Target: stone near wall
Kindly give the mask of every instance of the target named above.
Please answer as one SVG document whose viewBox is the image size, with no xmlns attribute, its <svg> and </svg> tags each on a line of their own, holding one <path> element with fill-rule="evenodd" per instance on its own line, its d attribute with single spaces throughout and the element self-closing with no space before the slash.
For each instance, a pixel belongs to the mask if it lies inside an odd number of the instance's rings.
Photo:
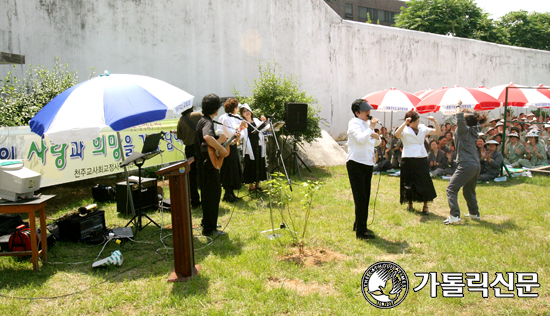
<svg viewBox="0 0 550 316">
<path fill-rule="evenodd" d="M 314 166 L 318 167 L 323 166 L 332 166 L 345 165 L 347 154 L 335 140 L 331 137 L 329 133 L 323 130 L 322 133 L 322 137 L 317 139 L 310 144 L 305 143 L 300 147 L 298 145 L 298 154 L 304 161 L 310 167 Z"/>
</svg>

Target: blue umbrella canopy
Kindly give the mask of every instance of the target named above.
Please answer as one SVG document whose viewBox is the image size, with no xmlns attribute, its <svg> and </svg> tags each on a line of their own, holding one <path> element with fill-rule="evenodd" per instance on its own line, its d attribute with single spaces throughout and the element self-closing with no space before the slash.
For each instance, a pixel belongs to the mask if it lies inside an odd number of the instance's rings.
<svg viewBox="0 0 550 316">
<path fill-rule="evenodd" d="M 141 124 L 165 119 L 170 112 L 177 115 L 192 106 L 193 96 L 182 90 L 161 80 L 145 76 L 122 74 L 112 74 L 91 79 L 76 85 L 64 91 L 47 104 L 29 123 L 31 131 L 43 137 L 47 136 L 53 143 L 67 143 L 73 141 L 82 141 L 94 139 L 98 136 L 102 128 L 110 126 L 115 132 Z"/>
</svg>

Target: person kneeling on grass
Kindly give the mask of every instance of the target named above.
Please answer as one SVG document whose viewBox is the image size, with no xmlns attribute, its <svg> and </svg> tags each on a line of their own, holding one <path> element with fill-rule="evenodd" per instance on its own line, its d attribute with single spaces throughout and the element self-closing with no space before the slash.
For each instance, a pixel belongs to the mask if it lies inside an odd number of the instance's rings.
<svg viewBox="0 0 550 316">
<path fill-rule="evenodd" d="M 486 142 L 487 149 L 481 149 L 481 169 L 480 174 L 478 180 L 483 182 L 492 180 L 499 176 L 503 160 L 502 154 L 497 150 L 498 142 L 494 140 L 490 140 Z"/>
<path fill-rule="evenodd" d="M 504 165 L 510 165 L 514 168 L 521 168 L 519 161 L 524 158 L 525 154 L 525 148 L 523 144 L 518 140 L 520 140 L 519 136 L 517 132 L 513 131 L 508 136 L 510 141 L 505 144 L 504 155 Z"/>
<path fill-rule="evenodd" d="M 525 147 L 526 155 L 526 159 L 520 159 L 519 162 L 522 167 L 529 168 L 535 168 L 548 165 L 548 162 L 546 154 L 546 150 L 544 144 L 539 142 L 539 136 L 536 131 L 532 130 L 526 136 L 528 141 Z"/>
</svg>

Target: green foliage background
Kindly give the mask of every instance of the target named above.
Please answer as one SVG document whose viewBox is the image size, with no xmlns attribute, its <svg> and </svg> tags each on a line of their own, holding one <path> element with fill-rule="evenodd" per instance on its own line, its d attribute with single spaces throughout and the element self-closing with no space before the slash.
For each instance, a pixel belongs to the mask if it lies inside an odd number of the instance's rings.
<svg viewBox="0 0 550 316">
<path fill-rule="evenodd" d="M 78 80 L 77 72 L 70 72 L 67 64 L 61 65 L 57 57 L 54 66 L 52 70 L 47 69 L 43 66 L 29 66 L 25 78 L 19 78 L 13 75 L 12 71 L 8 72 L 5 78 L 1 80 L 0 91 L 0 126 L 21 126 L 28 125 L 29 122 L 41 108 L 63 91 L 77 84 Z M 14 65 L 14 71 L 17 66 Z"/>
<path fill-rule="evenodd" d="M 295 102 L 308 103 L 307 124 L 307 128 L 306 132 L 301 132 L 293 133 L 294 137 L 300 142 L 311 142 L 316 138 L 321 137 L 321 129 L 319 125 L 322 119 L 319 116 L 321 109 L 316 100 L 311 95 L 307 95 L 306 91 L 300 89 L 300 84 L 297 77 L 293 75 L 287 76 L 281 73 L 280 66 L 275 62 L 267 62 L 264 66 L 259 62 L 259 78 L 254 80 L 251 86 L 252 96 L 244 96 L 235 89 L 233 91 L 234 95 L 239 99 L 241 103 L 247 103 L 252 109 L 256 117 L 263 115 L 267 116 L 272 114 L 276 119 L 272 122 L 285 121 L 285 102 Z"/>
<path fill-rule="evenodd" d="M 522 10 L 510 12 L 498 20 L 489 19 L 489 14 L 485 12 L 472 0 L 409 0 L 407 8 L 401 7 L 401 13 L 395 17 L 395 26 L 402 28 L 458 37 L 468 38 L 515 46 L 545 50 L 550 50 L 550 13 L 527 12 Z"/>
</svg>

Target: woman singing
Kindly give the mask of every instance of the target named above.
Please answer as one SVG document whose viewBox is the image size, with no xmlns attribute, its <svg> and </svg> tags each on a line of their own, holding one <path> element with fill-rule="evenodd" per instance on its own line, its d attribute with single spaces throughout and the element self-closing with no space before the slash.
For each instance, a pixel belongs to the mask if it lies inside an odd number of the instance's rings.
<svg viewBox="0 0 550 316">
<path fill-rule="evenodd" d="M 424 139 L 426 135 L 440 135 L 440 127 L 434 117 L 430 116 L 427 118 L 434 123 L 435 129 L 432 129 L 423 124 L 420 124 L 418 112 L 410 111 L 405 114 L 405 121 L 397 130 L 395 134 L 397 138 L 401 139 L 403 143 L 403 147 L 400 180 L 400 204 L 408 202 L 408 206 L 407 210 L 413 211 L 413 201 L 423 202 L 423 206 L 422 215 L 429 215 L 429 208 L 427 203 L 431 201 L 437 196 L 430 175 L 430 166 L 427 158 L 428 154 L 424 145 Z"/>
<path fill-rule="evenodd" d="M 259 182 L 267 179 L 265 162 L 264 158 L 266 153 L 266 149 L 264 145 L 264 137 L 263 133 L 255 131 L 256 128 L 266 121 L 265 117 L 261 115 L 261 120 L 255 118 L 248 104 L 240 105 L 240 115 L 245 119 L 249 126 L 242 132 L 242 140 L 244 144 L 243 154 L 244 156 L 244 161 L 243 182 L 249 184 L 249 191 L 257 190 L 261 191 L 262 189 L 259 184 Z"/>
<path fill-rule="evenodd" d="M 220 172 L 221 183 L 225 191 L 223 200 L 232 203 L 239 199 L 234 193 L 233 190 L 239 190 L 242 182 L 242 172 L 239 160 L 237 145 L 235 144 L 229 146 L 230 150 L 229 156 L 224 159 Z M 219 118 L 222 124 L 222 133 L 228 138 L 232 137 L 239 129 L 241 121 L 237 118 L 229 116 L 228 114 L 237 115 L 239 101 L 233 98 L 228 98 L 223 106 L 226 113 Z"/>
</svg>

